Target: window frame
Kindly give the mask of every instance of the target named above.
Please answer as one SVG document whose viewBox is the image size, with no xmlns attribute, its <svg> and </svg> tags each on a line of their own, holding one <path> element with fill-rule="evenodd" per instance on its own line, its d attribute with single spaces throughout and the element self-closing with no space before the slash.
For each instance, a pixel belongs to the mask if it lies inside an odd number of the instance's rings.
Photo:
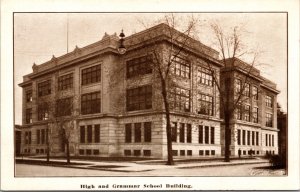
<svg viewBox="0 0 300 192">
<path fill-rule="evenodd" d="M 81 85 L 83 86 L 87 85 L 101 82 L 101 64 L 96 64 L 98 65 L 95 65 L 81 69 Z"/>
<path fill-rule="evenodd" d="M 146 56 L 137 57 L 126 61 L 126 78 L 129 79 L 138 76 L 142 75 L 151 74 L 152 72 L 151 62 L 152 64 L 153 62 L 153 56 L 151 55 L 144 55 Z"/>
<path fill-rule="evenodd" d="M 175 87 L 172 89 L 170 89 L 169 94 L 169 103 L 170 109 L 177 111 L 186 112 L 191 112 L 191 92 L 189 89 L 185 89 L 180 87 Z"/>
<path fill-rule="evenodd" d="M 52 83 L 51 79 L 49 79 L 38 83 L 37 85 L 38 91 L 38 97 L 42 97 L 48 95 L 52 94 L 51 93 L 51 83 L 52 85 L 51 81 Z"/>
<path fill-rule="evenodd" d="M 58 86 L 58 91 L 61 91 L 71 89 L 73 88 L 73 73 L 70 73 L 66 74 L 59 76 L 57 80 Z"/>
<path fill-rule="evenodd" d="M 33 101 L 32 94 L 33 96 L 32 89 L 28 90 L 25 90 L 26 98 L 26 102 L 29 103 L 27 102 L 32 102 Z"/>
<path fill-rule="evenodd" d="M 268 127 L 273 127 L 273 114 L 271 113 L 266 113 L 265 118 L 266 122 L 265 120 L 265 126 Z"/>
<path fill-rule="evenodd" d="M 32 123 L 32 108 L 27 108 L 25 114 L 26 118 L 25 116 L 25 120 L 26 124 L 28 124 Z"/>
<path fill-rule="evenodd" d="M 152 123 L 150 122 L 144 122 L 144 142 L 151 142 L 152 138 Z"/>
<path fill-rule="evenodd" d="M 41 103 L 39 103 L 38 106 L 38 120 L 41 121 L 48 120 L 49 118 L 49 103 L 45 102 Z"/>
<path fill-rule="evenodd" d="M 142 136 L 141 138 L 142 134 L 142 124 L 140 123 L 134 123 L 134 142 L 137 143 L 141 143 L 142 141 Z"/>
<path fill-rule="evenodd" d="M 198 107 L 197 105 L 198 110 L 197 113 L 203 115 L 214 116 L 214 97 L 210 95 L 199 92 L 197 96 L 197 101 Z M 204 112 L 203 110 L 204 108 Z"/>
<path fill-rule="evenodd" d="M 173 56 L 172 61 L 173 61 L 171 69 L 172 74 L 173 74 L 180 77 L 190 79 L 191 77 L 191 62 L 187 59 L 185 59 L 179 56 Z"/>
<path fill-rule="evenodd" d="M 266 95 L 265 98 L 265 105 L 270 108 L 273 108 L 273 97 L 269 95 Z"/>
<path fill-rule="evenodd" d="M 214 86 L 213 75 L 215 73 L 214 70 L 211 70 L 204 67 L 198 67 L 197 74 L 197 82 L 200 84 L 212 87 Z"/>
<path fill-rule="evenodd" d="M 100 91 L 95 91 L 97 92 L 93 92 L 84 94 L 81 95 L 81 115 L 85 115 L 92 114 L 101 113 L 101 96 Z"/>
<path fill-rule="evenodd" d="M 258 87 L 256 86 L 252 86 L 252 96 L 254 100 L 258 100 Z"/>
<path fill-rule="evenodd" d="M 139 87 L 127 89 L 126 92 L 126 110 L 128 111 L 132 111 L 145 110 L 152 109 L 152 85 L 145 85 Z"/>
</svg>

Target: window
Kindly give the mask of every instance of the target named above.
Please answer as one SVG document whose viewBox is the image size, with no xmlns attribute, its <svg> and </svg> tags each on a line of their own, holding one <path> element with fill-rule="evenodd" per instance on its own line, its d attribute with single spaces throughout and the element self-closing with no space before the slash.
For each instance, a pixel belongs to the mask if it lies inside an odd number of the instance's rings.
<svg viewBox="0 0 300 192">
<path fill-rule="evenodd" d="M 185 131 L 185 124 L 184 123 L 180 123 L 179 136 L 179 142 L 184 143 Z"/>
<path fill-rule="evenodd" d="M 246 121 L 250 121 L 250 105 L 245 105 L 244 108 L 245 106 L 244 111 L 244 120 Z"/>
<path fill-rule="evenodd" d="M 135 141 L 136 142 L 141 142 L 141 123 L 135 123 L 134 126 Z"/>
<path fill-rule="evenodd" d="M 172 142 L 177 142 L 177 123 L 176 122 L 172 122 L 173 126 L 172 124 Z"/>
<path fill-rule="evenodd" d="M 92 143 L 92 125 L 87 125 L 87 143 Z"/>
<path fill-rule="evenodd" d="M 177 57 L 173 57 L 173 67 L 171 69 L 173 74 L 177 75 L 178 76 L 186 78 L 190 78 L 190 62 L 182 58 L 175 56 Z"/>
<path fill-rule="evenodd" d="M 205 144 L 208 144 L 209 142 L 209 127 L 207 126 L 205 126 Z"/>
<path fill-rule="evenodd" d="M 211 150 L 211 155 L 215 155 L 215 150 Z"/>
<path fill-rule="evenodd" d="M 213 98 L 214 97 L 203 94 L 199 93 L 198 96 L 198 114 L 210 115 L 211 117 L 213 114 Z"/>
<path fill-rule="evenodd" d="M 250 145 L 250 131 L 247 131 L 247 145 Z"/>
<path fill-rule="evenodd" d="M 124 155 L 127 156 L 131 156 L 131 150 L 124 150 Z"/>
<path fill-rule="evenodd" d="M 140 156 L 141 154 L 141 150 L 134 150 L 134 156 Z"/>
<path fill-rule="evenodd" d="M 192 129 L 191 124 L 187 124 L 187 141 L 185 142 L 189 143 L 192 143 Z"/>
<path fill-rule="evenodd" d="M 192 150 L 187 150 L 187 154 L 188 156 L 192 156 Z"/>
<path fill-rule="evenodd" d="M 143 150 L 144 156 L 151 156 L 151 150 Z"/>
<path fill-rule="evenodd" d="M 31 144 L 31 131 L 25 131 L 25 144 Z"/>
<path fill-rule="evenodd" d="M 255 133 L 256 132 L 252 131 L 252 145 L 255 145 Z"/>
<path fill-rule="evenodd" d="M 256 144 L 258 147 L 259 143 L 259 132 L 256 132 Z"/>
<path fill-rule="evenodd" d="M 94 126 L 94 143 L 99 143 L 100 141 L 100 125 L 98 124 Z"/>
<path fill-rule="evenodd" d="M 210 151 L 209 150 L 205 150 L 205 155 L 208 155 L 206 156 L 210 155 Z"/>
<path fill-rule="evenodd" d="M 144 142 L 151 142 L 151 132 L 152 134 L 151 127 L 151 122 L 145 122 L 144 125 Z"/>
<path fill-rule="evenodd" d="M 272 145 L 274 148 L 274 135 L 272 135 Z"/>
<path fill-rule="evenodd" d="M 56 103 L 56 117 L 67 116 L 71 115 L 73 110 L 73 98 L 71 97 L 67 98 L 65 98 L 57 100 Z"/>
<path fill-rule="evenodd" d="M 127 99 L 126 107 L 127 105 L 127 111 L 133 111 L 138 110 L 151 109 L 152 107 L 152 86 L 150 85 L 146 85 L 148 86 L 144 86 L 127 90 L 126 101 Z"/>
<path fill-rule="evenodd" d="M 273 125 L 273 115 L 269 113 L 266 113 L 266 120 L 265 125 L 268 127 L 272 127 Z"/>
<path fill-rule="evenodd" d="M 51 94 L 51 80 L 49 80 L 39 83 L 38 84 L 38 95 L 39 97 Z"/>
<path fill-rule="evenodd" d="M 255 86 L 253 86 L 252 89 L 252 95 L 254 100 L 258 100 L 258 88 Z"/>
<path fill-rule="evenodd" d="M 202 144 L 203 144 L 203 126 L 201 125 L 199 125 L 199 143 Z"/>
<path fill-rule="evenodd" d="M 131 131 L 131 124 L 126 124 L 125 127 L 125 142 L 127 143 L 131 143 L 132 140 L 131 139 L 132 132 Z"/>
<path fill-rule="evenodd" d="M 80 155 L 84 155 L 84 150 L 83 149 L 79 149 L 79 153 Z"/>
<path fill-rule="evenodd" d="M 152 56 L 150 55 L 149 55 L 141 57 L 132 59 L 126 62 L 127 66 L 127 78 L 129 78 L 134 77 L 139 75 L 143 75 L 147 74 L 152 73 Z"/>
<path fill-rule="evenodd" d="M 80 143 L 85 143 L 85 126 L 80 126 Z"/>
<path fill-rule="evenodd" d="M 265 100 L 267 108 L 268 107 L 272 108 L 273 106 L 273 98 L 270 96 L 266 95 Z"/>
<path fill-rule="evenodd" d="M 45 133 L 45 129 L 42 129 L 41 132 L 41 144 L 45 144 L 45 137 L 46 137 Z"/>
<path fill-rule="evenodd" d="M 39 154 L 39 149 L 36 149 L 36 154 Z"/>
<path fill-rule="evenodd" d="M 26 109 L 26 123 L 29 124 L 27 123 L 32 123 L 32 109 L 30 108 L 28 109 Z"/>
<path fill-rule="evenodd" d="M 73 73 L 72 73 L 58 77 L 58 90 L 64 90 L 68 89 L 73 88 Z"/>
<path fill-rule="evenodd" d="M 98 150 L 93 150 L 93 154 L 95 155 L 99 155 L 100 153 L 100 151 Z"/>
<path fill-rule="evenodd" d="M 176 87 L 172 89 L 171 88 L 170 95 L 170 101 L 169 99 L 170 104 L 170 108 L 175 110 L 187 112 L 190 112 L 190 90 L 185 89 L 177 87 Z"/>
<path fill-rule="evenodd" d="M 215 128 L 213 127 L 211 127 L 211 131 L 210 136 L 211 144 L 214 144 L 215 142 Z"/>
<path fill-rule="evenodd" d="M 180 156 L 185 156 L 185 150 L 180 150 Z"/>
<path fill-rule="evenodd" d="M 241 131 L 239 128 L 237 131 L 237 144 L 240 145 L 241 145 Z"/>
<path fill-rule="evenodd" d="M 254 107 L 253 110 L 252 114 L 253 112 L 253 121 L 254 123 L 258 123 L 258 108 L 256 107 Z"/>
<path fill-rule="evenodd" d="M 237 104 L 236 109 L 236 117 L 238 120 L 242 120 L 242 106 L 239 102 L 239 104 Z"/>
<path fill-rule="evenodd" d="M 86 151 L 86 155 L 91 155 L 92 154 L 92 150 L 91 149 L 87 149 Z"/>
<path fill-rule="evenodd" d="M 82 70 L 82 85 L 85 85 L 93 83 L 100 82 L 101 80 L 101 65 L 95 65 L 97 66 L 93 66 Z"/>
<path fill-rule="evenodd" d="M 265 134 L 265 145 L 268 146 L 268 134 Z"/>
<path fill-rule="evenodd" d="M 272 146 L 271 139 L 271 134 L 269 134 L 269 146 Z"/>
<path fill-rule="evenodd" d="M 244 90 L 244 94 L 246 97 L 250 97 L 250 84 L 249 83 L 245 83 L 244 87 L 245 85 Z"/>
<path fill-rule="evenodd" d="M 36 132 L 37 135 L 37 144 L 40 144 L 40 130 L 39 129 L 35 131 L 37 131 L 37 134 Z"/>
<path fill-rule="evenodd" d="M 204 155 L 204 151 L 203 150 L 199 150 L 199 155 L 202 156 Z"/>
<path fill-rule="evenodd" d="M 237 94 L 241 93 L 242 85 L 242 83 L 240 79 L 235 79 L 235 83 L 236 87 L 235 85 L 236 91 L 236 93 L 239 93 Z"/>
<path fill-rule="evenodd" d="M 246 144 L 245 139 L 246 141 L 246 131 L 244 130 L 242 130 L 242 144 L 245 145 Z"/>
<path fill-rule="evenodd" d="M 40 103 L 38 106 L 38 120 L 48 120 L 49 116 L 48 107 L 48 103 Z"/>
<path fill-rule="evenodd" d="M 32 102 L 32 90 L 27 90 L 26 93 L 26 102 Z"/>
<path fill-rule="evenodd" d="M 81 114 L 89 114 L 100 113 L 101 104 L 100 93 L 101 92 L 92 92 L 94 93 L 83 94 L 81 97 Z"/>
<path fill-rule="evenodd" d="M 198 75 L 197 73 L 198 78 L 198 82 L 201 84 L 207 85 L 209 86 L 213 86 L 213 71 L 210 70 L 202 67 L 201 66 L 198 70 Z"/>
</svg>

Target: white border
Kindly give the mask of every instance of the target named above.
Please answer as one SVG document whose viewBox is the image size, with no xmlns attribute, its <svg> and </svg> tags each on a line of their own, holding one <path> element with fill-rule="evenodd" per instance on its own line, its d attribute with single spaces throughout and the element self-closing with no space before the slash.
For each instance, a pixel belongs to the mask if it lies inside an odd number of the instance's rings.
<svg viewBox="0 0 300 192">
<path fill-rule="evenodd" d="M 192 184 L 194 189 L 208 190 L 209 189 L 224 189 L 228 190 L 233 189 L 264 190 L 284 190 L 299 189 L 299 42 L 299 2 L 296 0 L 283 1 L 277 0 L 245 0 L 241 1 L 229 0 L 225 1 L 207 0 L 198 1 L 188 0 L 182 1 L 178 0 L 170 2 L 165 0 L 141 2 L 137 0 L 110 1 L 82 0 L 47 0 L 41 1 L 29 0 L 25 1 L 9 0 L 2 0 L 1 3 L 1 190 L 80 190 L 80 184 L 96 184 L 111 183 L 128 184 L 129 179 L 131 184 L 142 184 L 147 183 L 156 184 L 173 183 Z M 163 12 L 167 11 L 190 12 L 247 11 L 251 12 L 266 11 L 284 11 L 288 12 L 288 34 L 289 38 L 288 43 L 288 47 L 289 53 L 288 57 L 289 65 L 288 88 L 289 140 L 289 175 L 286 177 L 170 177 L 166 178 L 152 177 L 94 177 L 36 178 L 14 178 L 13 141 L 13 55 L 13 12 L 118 12 L 120 11 L 131 12 L 135 11 L 144 12 L 154 11 Z"/>
</svg>

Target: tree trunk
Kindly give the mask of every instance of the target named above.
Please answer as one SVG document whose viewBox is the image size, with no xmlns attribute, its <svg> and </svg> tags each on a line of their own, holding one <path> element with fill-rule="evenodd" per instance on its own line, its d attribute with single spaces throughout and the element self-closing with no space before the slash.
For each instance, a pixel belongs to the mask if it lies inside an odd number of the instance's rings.
<svg viewBox="0 0 300 192">
<path fill-rule="evenodd" d="M 225 87 L 226 91 L 225 94 L 224 116 L 225 132 L 225 157 L 224 161 L 226 162 L 230 162 L 230 154 L 231 136 L 231 129 L 230 125 L 232 113 L 231 112 L 231 96 L 230 92 L 231 84 L 231 80 L 230 78 L 226 78 L 225 83 Z"/>
<path fill-rule="evenodd" d="M 47 153 L 46 157 L 47 159 L 47 163 L 49 163 L 50 159 L 50 151 L 49 136 L 49 129 L 47 126 L 46 133 L 46 139 L 47 149 Z"/>
<path fill-rule="evenodd" d="M 231 133 L 230 122 L 230 118 L 228 116 L 230 115 L 225 114 L 225 119 L 224 117 L 225 125 L 225 157 L 224 161 L 226 162 L 230 162 L 230 153 L 231 137 Z"/>
<path fill-rule="evenodd" d="M 172 151 L 172 133 L 170 119 L 170 113 L 168 99 L 167 97 L 166 84 L 165 80 L 162 79 L 161 81 L 162 87 L 162 93 L 164 104 L 165 109 L 166 113 L 166 119 L 167 123 L 166 127 L 167 139 L 167 146 L 168 158 L 166 164 L 167 165 L 174 165 L 174 163 Z"/>
<path fill-rule="evenodd" d="M 67 164 L 70 164 L 70 156 L 69 143 L 68 139 L 66 139 L 66 143 L 67 153 L 66 152 L 67 160 Z"/>
</svg>

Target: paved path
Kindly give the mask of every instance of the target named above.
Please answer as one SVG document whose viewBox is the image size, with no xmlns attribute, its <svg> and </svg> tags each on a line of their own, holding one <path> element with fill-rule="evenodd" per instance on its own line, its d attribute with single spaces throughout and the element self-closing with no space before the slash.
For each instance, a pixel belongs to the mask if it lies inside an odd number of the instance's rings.
<svg viewBox="0 0 300 192">
<path fill-rule="evenodd" d="M 56 167 L 72 168 L 83 169 L 96 170 L 114 172 L 120 172 L 129 173 L 136 172 L 163 171 L 167 173 L 169 170 L 173 171 L 175 168 L 178 172 L 180 170 L 187 169 L 189 170 L 197 168 L 214 167 L 229 166 L 231 167 L 239 165 L 250 164 L 254 164 L 258 165 L 264 163 L 268 163 L 268 160 L 264 159 L 256 158 L 258 159 L 250 159 L 232 160 L 231 162 L 215 161 L 201 161 L 203 162 L 195 161 L 189 162 L 179 163 L 173 166 L 164 165 L 162 161 L 161 164 L 154 164 L 150 161 L 140 162 L 142 161 L 134 162 L 100 161 L 73 160 L 70 161 L 73 163 L 77 163 L 79 164 L 65 165 L 53 165 Z M 44 157 L 43 159 L 24 157 L 23 160 L 28 160 L 40 162 L 45 162 Z M 51 159 L 51 161 L 61 162 L 65 162 L 65 159 Z"/>
<path fill-rule="evenodd" d="M 32 177 L 41 176 L 99 176 L 103 176 L 107 177 L 112 176 L 171 176 L 280 176 L 284 174 L 284 170 L 278 170 L 274 171 L 265 169 L 262 169 L 262 167 L 270 165 L 267 163 L 260 164 L 247 164 L 231 166 L 211 167 L 199 167 L 191 169 L 180 169 L 173 167 L 166 167 L 149 171 L 133 172 L 122 172 L 99 170 L 83 169 L 73 168 L 55 167 L 35 165 L 20 164 L 16 164 L 16 177 L 23 177 L 34 176 Z"/>
</svg>

